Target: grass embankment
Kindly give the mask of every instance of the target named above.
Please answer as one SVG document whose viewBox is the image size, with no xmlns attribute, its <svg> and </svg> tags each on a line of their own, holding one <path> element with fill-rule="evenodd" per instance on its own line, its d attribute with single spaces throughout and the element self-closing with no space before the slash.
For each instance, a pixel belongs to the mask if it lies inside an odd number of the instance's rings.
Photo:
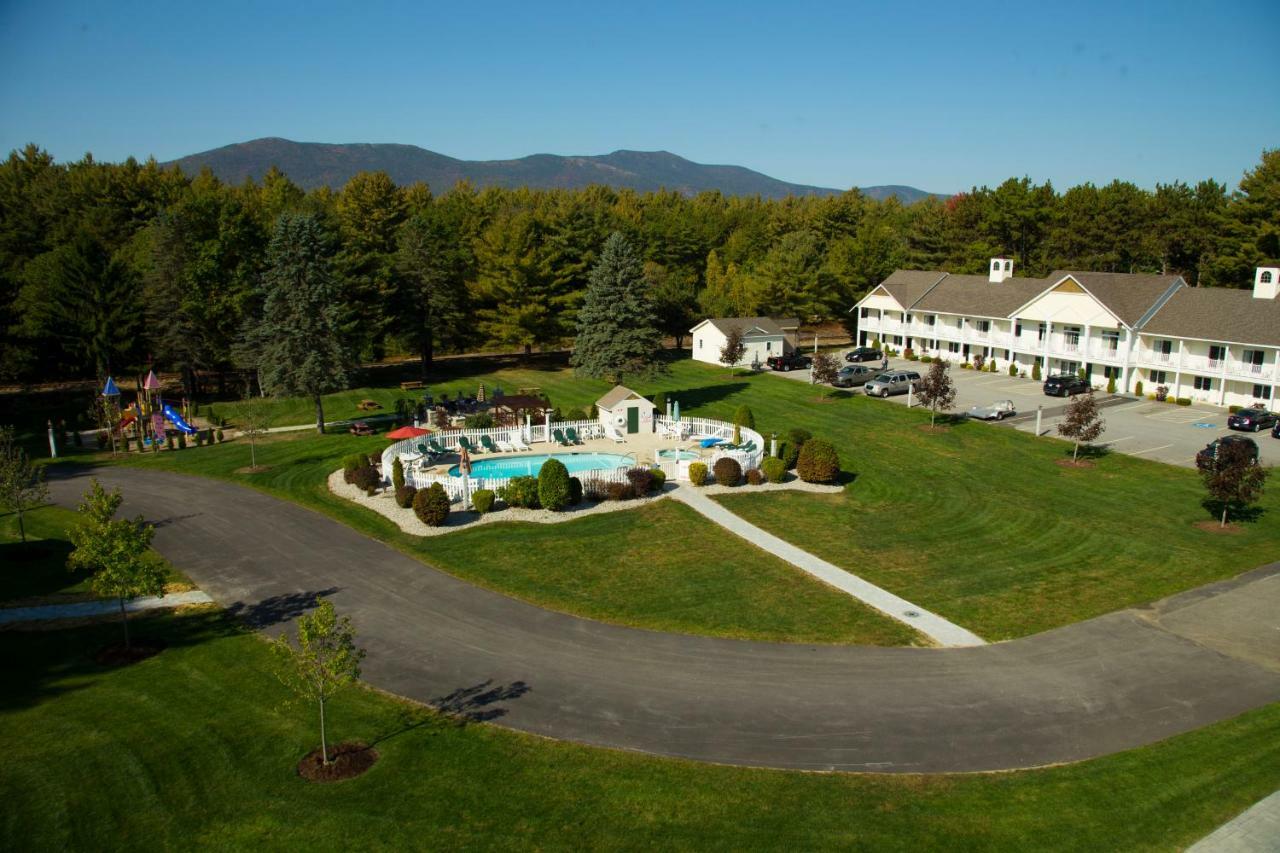
<svg viewBox="0 0 1280 853">
<path fill-rule="evenodd" d="M 624 512 L 596 515 L 557 525 L 518 523 L 486 526 L 430 539 L 406 535 L 382 516 L 330 494 L 325 481 L 344 455 L 360 450 L 376 451 L 385 446 L 385 440 L 338 435 L 315 436 L 285 433 L 260 441 L 256 458 L 269 469 L 252 475 L 234 473 L 248 462 L 248 447 L 238 442 L 178 452 L 124 456 L 117 463 L 230 479 L 318 510 L 430 564 L 475 583 L 553 609 L 610 622 L 655 630 L 774 641 L 903 645 L 926 642 L 912 630 L 719 529 L 683 505 L 668 501 Z"/>
<path fill-rule="evenodd" d="M 57 632 L 0 632 L 0 656 L 9 663 L 0 709 L 0 735 L 8 753 L 0 768 L 0 847 L 26 850 L 223 848 L 401 849 L 410 848 L 740 849 L 1013 850 L 1178 850 L 1280 786 L 1280 704 L 1152 746 L 1071 766 L 1000 774 L 948 776 L 825 775 L 712 766 L 545 740 L 486 725 L 458 725 L 414 706 L 360 688 L 343 694 L 329 707 L 331 737 L 374 743 L 382 758 L 363 777 L 325 786 L 300 780 L 293 765 L 319 741 L 310 706 L 285 706 L 286 694 L 271 674 L 267 645 L 214 612 L 135 619 L 135 633 L 169 646 L 158 656 L 126 669 L 104 670 L 91 662 L 93 650 L 117 639 L 115 624 Z"/>
</svg>

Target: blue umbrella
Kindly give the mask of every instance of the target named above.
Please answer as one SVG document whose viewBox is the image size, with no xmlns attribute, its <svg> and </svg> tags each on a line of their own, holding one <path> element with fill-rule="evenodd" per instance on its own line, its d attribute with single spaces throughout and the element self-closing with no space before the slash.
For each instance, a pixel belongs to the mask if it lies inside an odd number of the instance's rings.
<svg viewBox="0 0 1280 853">
<path fill-rule="evenodd" d="M 680 405 L 677 399 L 673 406 L 673 419 L 678 422 L 680 419 Z"/>
</svg>

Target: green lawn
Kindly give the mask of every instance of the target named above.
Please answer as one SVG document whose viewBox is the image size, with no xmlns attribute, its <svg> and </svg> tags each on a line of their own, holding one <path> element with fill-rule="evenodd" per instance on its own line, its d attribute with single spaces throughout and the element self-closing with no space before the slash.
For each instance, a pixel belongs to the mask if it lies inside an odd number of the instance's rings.
<svg viewBox="0 0 1280 853">
<path fill-rule="evenodd" d="M 318 740 L 311 707 L 292 705 L 270 672 L 266 644 L 212 612 L 135 619 L 135 633 L 169 645 L 159 656 L 129 668 L 105 670 L 90 662 L 94 650 L 117 639 L 116 624 L 56 632 L 0 632 L 0 655 L 7 663 L 6 689 L 0 696 L 0 736 L 8 752 L 0 767 L 0 847 L 7 849 L 363 849 L 372 848 L 794 850 L 845 848 L 888 850 L 1178 850 L 1280 786 L 1280 704 L 1154 746 L 1084 763 L 1035 771 L 951 776 L 828 775 L 712 766 L 551 741 L 487 725 L 457 725 L 416 707 L 368 690 L 350 690 L 330 706 L 331 735 L 375 743 L 382 759 L 364 777 L 326 786 L 304 782 L 292 767 Z"/>
<path fill-rule="evenodd" d="M 927 644 L 916 632 L 736 538 L 727 536 L 687 507 L 668 501 L 628 511 L 597 515 L 555 525 L 511 522 L 429 539 L 406 535 L 382 516 L 330 494 L 324 483 L 343 455 L 359 450 L 381 450 L 385 440 L 340 435 L 285 434 L 271 436 L 258 445 L 258 462 L 271 468 L 253 476 L 234 473 L 248 462 L 248 446 L 234 442 L 179 452 L 123 456 L 117 462 L 231 479 L 314 508 L 461 578 L 550 608 L 605 621 L 663 631 L 775 641 L 893 645 Z"/>
</svg>

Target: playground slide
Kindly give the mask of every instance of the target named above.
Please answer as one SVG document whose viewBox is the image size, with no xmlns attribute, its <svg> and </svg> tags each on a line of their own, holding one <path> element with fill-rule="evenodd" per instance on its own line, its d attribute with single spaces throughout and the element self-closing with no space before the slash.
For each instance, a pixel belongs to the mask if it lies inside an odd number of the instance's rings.
<svg viewBox="0 0 1280 853">
<path fill-rule="evenodd" d="M 126 413 L 117 425 L 116 430 L 123 430 L 132 424 L 136 419 L 135 415 L 131 413 Z"/>
<path fill-rule="evenodd" d="M 177 429 L 186 434 L 195 434 L 197 430 L 189 425 L 177 411 L 167 404 L 161 408 L 166 419 L 170 421 Z"/>
</svg>

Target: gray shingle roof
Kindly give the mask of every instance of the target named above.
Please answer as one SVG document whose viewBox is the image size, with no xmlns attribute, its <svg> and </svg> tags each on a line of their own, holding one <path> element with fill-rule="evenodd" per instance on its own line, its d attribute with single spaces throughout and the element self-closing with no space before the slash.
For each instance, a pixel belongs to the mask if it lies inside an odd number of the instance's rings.
<svg viewBox="0 0 1280 853">
<path fill-rule="evenodd" d="M 1254 298 L 1252 291 L 1222 288 L 1185 288 L 1178 290 L 1143 328 L 1141 332 L 1224 342 L 1280 346 L 1280 299 Z"/>
<path fill-rule="evenodd" d="M 624 386 L 618 385 L 597 400 L 596 404 L 597 408 L 604 409 L 610 409 L 618 403 L 633 396 L 643 399 L 642 395 Z"/>
<path fill-rule="evenodd" d="M 744 335 L 749 335 L 752 328 L 757 328 L 769 335 L 785 335 L 784 325 L 790 324 L 787 328 L 794 329 L 798 328 L 798 321 L 791 319 L 776 320 L 769 317 L 748 317 L 746 318 L 709 318 L 706 322 L 710 323 L 722 333 L 727 335 L 730 329 L 735 326 L 739 327 Z"/>
<path fill-rule="evenodd" d="M 1181 277 L 1174 275 L 1157 275 L 1069 271 L 1053 272 L 1049 278 L 1055 282 L 1067 274 L 1073 277 L 1127 325 L 1133 327 L 1143 316 Z"/>
<path fill-rule="evenodd" d="M 959 314 L 983 317 L 1004 318 L 1051 285 L 1051 280 L 1034 278 L 1010 278 L 998 283 L 991 283 L 987 275 L 948 275 L 920 299 L 914 310 Z"/>
<path fill-rule="evenodd" d="M 941 271 L 907 270 L 896 270 L 880 284 L 900 305 L 909 310 L 936 284 L 948 274 Z"/>
</svg>

